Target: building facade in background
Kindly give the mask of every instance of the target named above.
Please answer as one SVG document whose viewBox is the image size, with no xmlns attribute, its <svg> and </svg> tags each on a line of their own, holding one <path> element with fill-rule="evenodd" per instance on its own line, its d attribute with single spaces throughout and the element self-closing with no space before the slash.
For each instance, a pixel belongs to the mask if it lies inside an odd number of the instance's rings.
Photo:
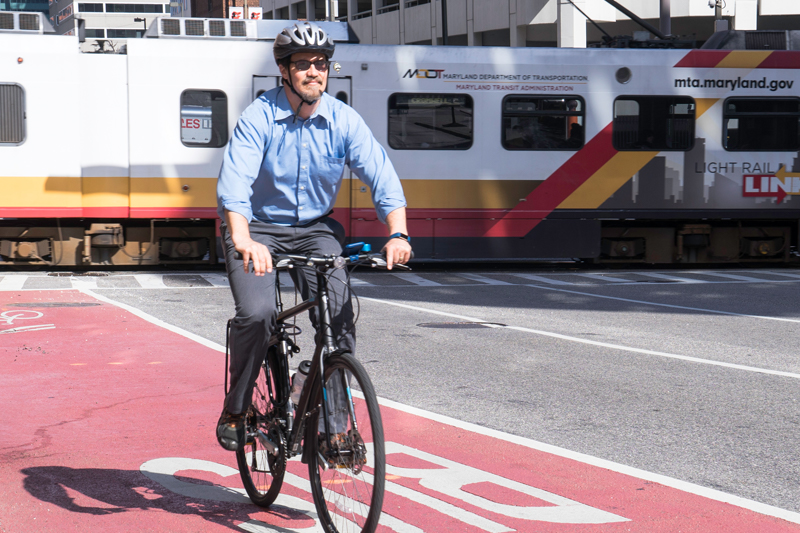
<svg viewBox="0 0 800 533">
<path fill-rule="evenodd" d="M 58 34 L 75 35 L 78 31 L 78 19 L 82 19 L 84 23 L 86 42 L 81 45 L 83 51 L 118 52 L 128 38 L 139 38 L 143 36 L 146 29 L 157 17 L 170 16 L 170 4 L 161 0 L 128 0 L 108 2 L 98 1 L 50 0 L 49 12 L 50 20 Z"/>
<path fill-rule="evenodd" d="M 48 16 L 49 16 L 49 5 L 47 0 L 42 1 L 30 2 L 21 1 L 23 2 L 7 0 L 0 0 L 0 11 L 17 11 L 40 12 Z"/>
<path fill-rule="evenodd" d="M 585 13 L 610 35 L 629 35 L 642 28 L 603 0 L 512 0 L 446 0 L 448 44 L 478 46 L 548 46 L 581 47 L 601 41 L 602 35 L 575 6 Z M 442 0 L 261 0 L 265 18 L 324 20 L 332 13 L 339 20 L 347 20 L 363 43 L 384 44 L 443 44 Z M 722 15 L 732 29 L 750 30 L 787 29 L 800 28 L 800 0 L 721 0 Z M 709 0 L 670 0 L 671 34 L 703 42 L 714 32 L 715 9 L 709 6 Z M 657 28 L 659 24 L 661 0 L 618 0 L 621 4 Z M 226 0 L 240 6 L 243 0 Z"/>
</svg>

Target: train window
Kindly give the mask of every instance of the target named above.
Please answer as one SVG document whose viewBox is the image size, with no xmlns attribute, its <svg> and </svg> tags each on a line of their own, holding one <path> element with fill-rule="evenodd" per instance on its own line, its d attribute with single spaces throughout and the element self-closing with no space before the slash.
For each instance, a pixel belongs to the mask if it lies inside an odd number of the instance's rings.
<svg viewBox="0 0 800 533">
<path fill-rule="evenodd" d="M 557 97 L 523 96 L 512 95 L 504 98 L 502 106 L 502 146 L 507 150 L 578 150 L 584 145 L 584 129 L 585 105 L 582 98 L 570 96 Z"/>
<path fill-rule="evenodd" d="M 800 151 L 800 98 L 730 98 L 725 101 L 723 120 L 723 141 L 725 149 L 729 151 Z"/>
<path fill-rule="evenodd" d="M 214 148 L 224 146 L 228 140 L 228 127 L 227 98 L 224 92 L 216 90 L 186 90 L 181 95 L 180 105 L 181 121 L 181 141 L 185 146 L 196 147 L 210 147 Z"/>
<path fill-rule="evenodd" d="M 25 95 L 22 86 L 15 84 L 6 84 L 0 83 L 0 145 L 18 145 L 24 143 L 26 132 L 26 126 Z"/>
<path fill-rule="evenodd" d="M 473 145 L 473 100 L 469 95 L 428 93 L 395 93 L 390 96 L 388 114 L 388 139 L 390 147 L 397 150 L 467 150 Z"/>
<path fill-rule="evenodd" d="M 614 148 L 621 151 L 688 151 L 693 147 L 695 134 L 695 101 L 689 97 L 659 96 L 625 96 L 617 99 L 614 104 L 613 139 Z"/>
</svg>

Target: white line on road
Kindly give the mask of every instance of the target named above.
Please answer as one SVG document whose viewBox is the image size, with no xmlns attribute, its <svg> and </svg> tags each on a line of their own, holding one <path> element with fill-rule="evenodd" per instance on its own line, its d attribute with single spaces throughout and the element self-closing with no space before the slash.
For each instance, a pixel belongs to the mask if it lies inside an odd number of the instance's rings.
<svg viewBox="0 0 800 533">
<path fill-rule="evenodd" d="M 442 286 L 441 284 L 424 278 L 416 274 L 410 273 L 391 273 L 396 277 L 403 280 L 414 284 L 420 286 Z"/>
<path fill-rule="evenodd" d="M 520 277 L 526 279 L 556 285 L 574 285 L 573 283 L 544 277 L 531 274 L 521 273 L 516 273 L 512 276 Z"/>
<path fill-rule="evenodd" d="M 673 478 L 558 447 L 462 421 L 378 397 L 379 403 L 385 406 L 463 429 L 583 463 L 667 486 L 689 493 L 785 520 L 794 523 L 800 524 L 800 514 L 790 511 Z M 131 306 L 107 298 L 85 289 L 85 294 L 97 299 L 122 308 L 143 319 L 158 326 L 174 332 L 203 345 L 221 352 L 225 351 L 224 347 L 214 342 L 167 323 Z M 424 312 L 476 321 L 483 320 L 371 298 L 361 297 L 362 299 Z M 571 339 L 567 339 L 594 344 L 603 344 L 581 339 Z M 718 364 L 712 361 L 699 360 L 698 362 Z M 797 374 L 787 376 L 800 378 Z M 720 366 L 731 366 L 721 362 Z M 629 349 L 624 346 L 619 349 Z"/>
<path fill-rule="evenodd" d="M 734 280 L 751 282 L 762 283 L 773 281 L 762 278 L 756 278 L 748 276 L 737 275 L 733 274 L 717 272 L 712 272 L 699 271 L 691 273 L 695 274 L 713 276 L 725 278 Z"/>
<path fill-rule="evenodd" d="M 504 285 L 509 286 L 514 284 L 503 281 L 485 277 L 477 274 L 467 273 L 462 273 L 457 275 L 463 278 L 482 283 L 489 285 Z"/>
<path fill-rule="evenodd" d="M 653 273 L 639 272 L 640 275 L 654 278 L 683 283 L 692 284 L 700 284 L 709 283 L 706 281 L 700 280 L 680 277 L 672 275 Z"/>
<path fill-rule="evenodd" d="M 612 296 L 595 294 L 579 291 L 527 284 L 523 286 L 545 290 L 581 295 L 596 298 L 615 300 L 633 303 L 663 307 L 700 312 L 714 314 L 718 314 L 765 320 L 769 320 L 796 323 L 800 323 L 800 319 L 796 319 L 746 314 L 709 309 L 684 306 L 652 302 Z"/>
<path fill-rule="evenodd" d="M 218 287 L 229 287 L 230 285 L 227 275 L 223 274 L 215 273 L 209 274 L 201 274 L 202 278 L 213 286 Z"/>
<path fill-rule="evenodd" d="M 139 274 L 133 276 L 135 280 L 139 283 L 142 288 L 149 289 L 163 289 L 167 287 L 164 283 L 162 274 Z"/>
<path fill-rule="evenodd" d="M 597 341 L 529 328 L 506 325 L 497 329 L 509 329 L 544 336 L 611 349 L 661 357 L 714 366 L 746 371 L 795 379 L 800 379 L 800 374 L 788 372 L 723 362 L 676 354 L 626 346 Z M 489 322 L 484 319 L 444 312 L 411 305 L 361 296 L 360 300 L 371 301 L 427 313 L 450 317 L 472 322 Z"/>
<path fill-rule="evenodd" d="M 583 274 L 576 274 L 579 276 L 602 281 L 606 281 L 616 283 L 629 283 L 633 280 L 628 279 L 618 278 L 610 276 L 603 274 L 599 274 L 585 273 Z"/>
<path fill-rule="evenodd" d="M 5 275 L 0 282 L 0 291 L 8 291 L 21 290 L 25 282 L 29 277 L 26 275 Z"/>
</svg>

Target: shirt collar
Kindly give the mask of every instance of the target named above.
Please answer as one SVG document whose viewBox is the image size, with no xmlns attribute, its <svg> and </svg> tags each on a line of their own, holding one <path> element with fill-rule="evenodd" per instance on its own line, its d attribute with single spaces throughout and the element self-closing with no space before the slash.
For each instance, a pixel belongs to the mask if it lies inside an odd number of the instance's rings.
<svg viewBox="0 0 800 533">
<path fill-rule="evenodd" d="M 286 94 L 286 87 L 282 87 L 277 96 L 276 103 L 275 120 L 283 120 L 294 116 L 294 112 Z M 323 93 L 320 103 L 315 113 L 308 119 L 310 120 L 319 115 L 326 119 L 329 123 L 333 123 L 332 109 L 327 98 L 331 98 L 327 93 Z"/>
</svg>

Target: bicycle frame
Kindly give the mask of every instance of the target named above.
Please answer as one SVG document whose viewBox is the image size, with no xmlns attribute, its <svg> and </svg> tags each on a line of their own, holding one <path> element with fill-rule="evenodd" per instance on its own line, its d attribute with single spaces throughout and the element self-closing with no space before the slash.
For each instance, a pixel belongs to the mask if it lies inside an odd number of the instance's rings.
<svg viewBox="0 0 800 533">
<path fill-rule="evenodd" d="M 338 351 L 331 325 L 332 321 L 329 300 L 327 271 L 316 267 L 314 271 L 317 279 L 317 294 L 284 312 L 279 290 L 276 290 L 278 309 L 277 330 L 268 343 L 268 350 L 274 346 L 278 346 L 277 352 L 282 361 L 278 361 L 282 375 L 276 379 L 276 387 L 280 381 L 284 393 L 288 392 L 289 377 L 287 365 L 290 352 L 285 326 L 285 321 L 317 305 L 319 314 L 318 337 L 311 363 L 311 369 L 298 403 L 295 407 L 296 416 L 287 439 L 287 453 L 289 457 L 296 455 L 300 452 L 300 443 L 306 428 L 306 422 L 318 407 L 311 404 L 315 399 L 319 398 L 323 417 L 326 437 L 330 438 L 330 432 L 327 403 L 327 390 L 321 385 L 324 374 L 326 358 Z M 348 409 L 354 428 L 357 427 L 355 420 L 355 409 L 349 385 L 345 381 L 344 385 L 348 399 Z M 308 460 L 305 450 L 311 450 L 310 445 L 305 447 L 302 462 L 307 464 Z M 278 272 L 276 272 L 276 285 L 278 285 Z M 315 434 L 313 430 L 308 435 Z"/>
</svg>

